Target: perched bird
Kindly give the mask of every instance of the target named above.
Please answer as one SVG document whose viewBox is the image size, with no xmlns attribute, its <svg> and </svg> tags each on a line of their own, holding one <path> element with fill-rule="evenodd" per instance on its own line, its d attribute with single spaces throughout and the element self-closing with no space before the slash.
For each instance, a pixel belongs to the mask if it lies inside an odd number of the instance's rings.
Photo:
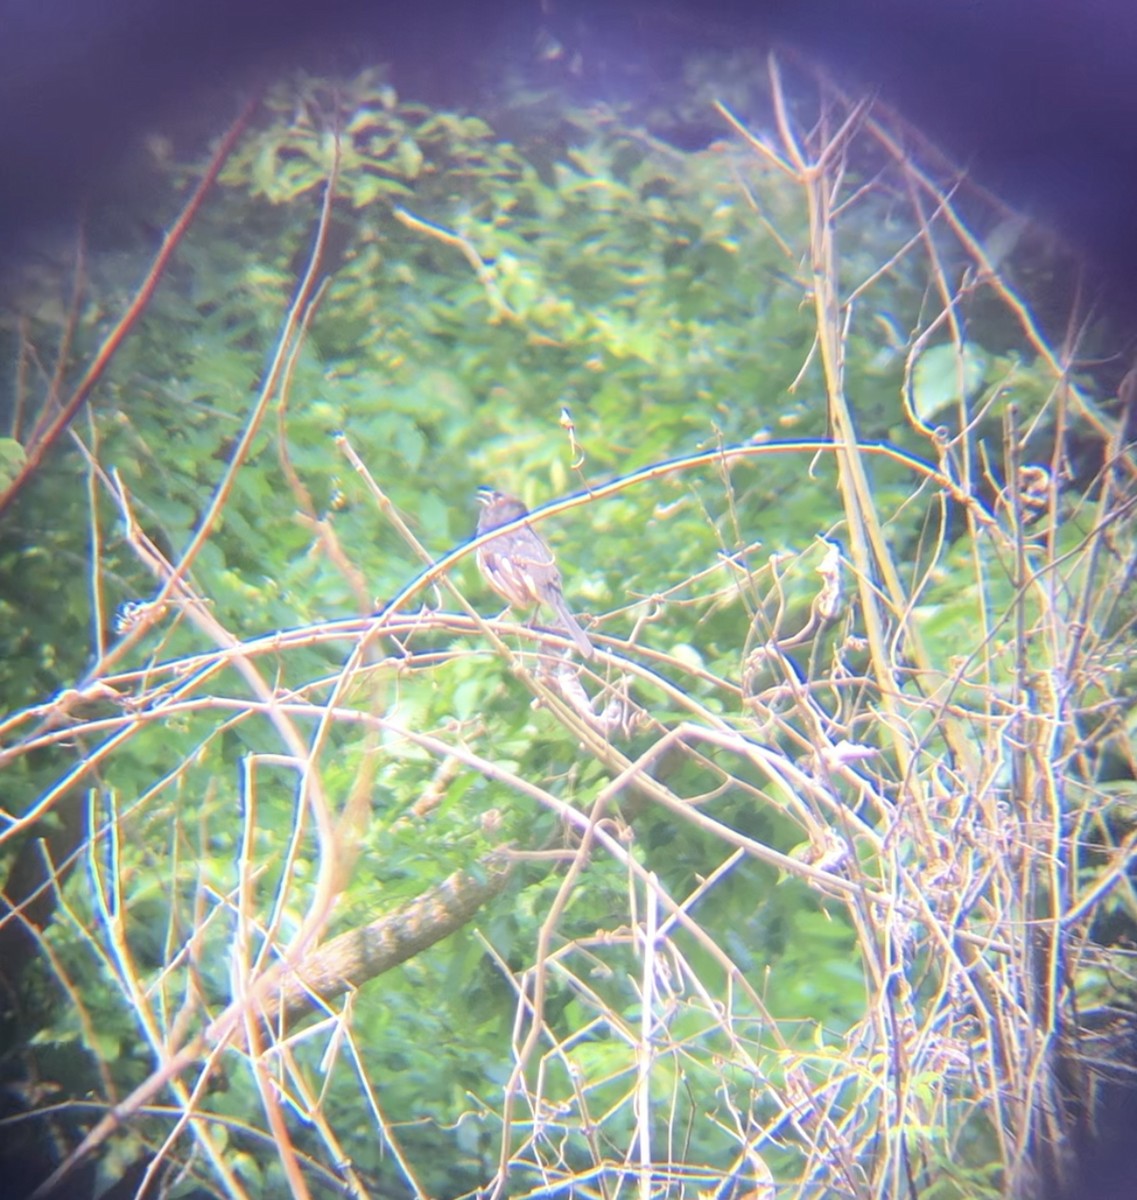
<svg viewBox="0 0 1137 1200">
<path fill-rule="evenodd" d="M 476 557 L 479 568 L 488 585 L 512 606 L 524 610 L 545 603 L 552 609 L 560 626 L 570 636 L 584 658 L 592 658 L 596 651 L 568 608 L 563 595 L 561 577 L 550 549 L 540 536 L 528 526 L 522 526 L 489 541 L 477 550 Z M 518 498 L 488 488 L 479 488 L 478 501 L 482 507 L 477 524 L 477 534 L 483 534 L 526 515 L 529 511 Z"/>
</svg>

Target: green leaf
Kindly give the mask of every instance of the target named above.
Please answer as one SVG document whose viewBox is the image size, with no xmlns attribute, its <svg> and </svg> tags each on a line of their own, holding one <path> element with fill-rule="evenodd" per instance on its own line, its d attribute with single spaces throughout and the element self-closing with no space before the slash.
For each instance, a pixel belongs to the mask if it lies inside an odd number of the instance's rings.
<svg viewBox="0 0 1137 1200">
<path fill-rule="evenodd" d="M 922 422 L 931 424 L 938 413 L 951 404 L 971 398 L 983 385 L 986 374 L 986 359 L 982 352 L 966 344 L 961 350 L 954 344 L 946 343 L 931 347 L 921 355 L 913 371 L 912 394 L 916 414 Z"/>
<path fill-rule="evenodd" d="M 424 161 L 424 156 L 417 142 L 412 138 L 407 137 L 401 140 L 395 152 L 395 162 L 398 168 L 405 177 L 412 180 L 418 177 Z"/>
<path fill-rule="evenodd" d="M 15 480 L 26 461 L 26 456 L 23 446 L 12 438 L 0 438 L 0 489 L 6 488 Z"/>
</svg>

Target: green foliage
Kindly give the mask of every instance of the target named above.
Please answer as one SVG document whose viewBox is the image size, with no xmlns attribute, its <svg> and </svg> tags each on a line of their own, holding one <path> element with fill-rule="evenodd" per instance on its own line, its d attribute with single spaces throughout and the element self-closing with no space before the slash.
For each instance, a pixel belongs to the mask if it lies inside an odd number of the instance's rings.
<svg viewBox="0 0 1137 1200">
<path fill-rule="evenodd" d="M 897 200 L 913 184 L 882 138 L 825 161 L 837 217 L 812 227 L 802 179 L 737 138 L 682 151 L 650 130 L 706 120 L 711 97 L 756 128 L 773 128 L 769 71 L 743 59 L 690 65 L 685 88 L 634 113 L 514 89 L 476 115 L 438 111 L 398 96 L 378 69 L 343 82 L 298 78 L 274 87 L 98 391 L 80 457 L 58 456 L 18 502 L 24 528 L 1 541 L 7 814 L 17 819 L 45 796 L 86 797 L 89 824 L 76 823 L 30 985 L 60 997 L 34 1040 L 89 1056 L 65 1081 L 69 1094 L 128 1092 L 154 1070 L 183 1011 L 204 1028 L 295 945 L 317 910 L 321 941 L 407 908 L 454 872 L 486 873 L 486 854 L 508 844 L 523 854 L 505 891 L 450 937 L 332 1004 L 325 1023 L 262 1055 L 309 1173 L 330 1188 L 344 1157 L 371 1190 L 457 1196 L 487 1186 L 505 1137 L 517 1179 L 546 1182 L 632 1160 L 651 1141 L 658 1163 L 724 1174 L 759 1159 L 786 1185 L 848 1191 L 840 1149 L 866 1150 L 859 1187 L 884 1195 L 901 1160 L 927 1181 L 923 1195 L 992 1194 L 1007 1170 L 973 1080 L 1018 1057 L 989 1048 L 967 1080 L 951 1066 L 986 1000 L 1019 994 L 1036 975 L 1005 943 L 1035 922 L 1050 876 L 1013 877 L 998 839 L 1051 852 L 1063 819 L 1048 756 L 1067 756 L 1070 812 L 1089 827 L 1080 887 L 1101 879 L 1116 831 L 1085 816 L 1103 794 L 1099 763 L 1128 771 L 1112 677 L 1131 639 L 1132 613 L 1117 596 L 1084 651 L 1064 640 L 1115 587 L 1112 518 L 1044 473 L 1046 512 L 1013 507 L 1015 465 L 1050 463 L 1098 417 L 1000 297 L 931 299 L 975 263 L 960 233 Z M 480 482 L 518 492 L 531 505 L 577 490 L 581 501 L 540 526 L 559 554 L 567 593 L 611 651 L 579 679 L 585 711 L 538 634 L 500 625 L 504 657 L 438 579 L 409 591 L 385 628 L 361 621 L 472 532 Z M 227 1052 L 199 1102 L 198 1161 L 227 1162 L 251 1195 L 280 1195 L 288 1185 L 264 1120 L 265 1088 L 243 1053 Z M 145 267 L 150 246 L 92 255 L 89 292 L 73 319 L 27 284 L 22 337 L 47 361 L 70 345 L 66 377 L 78 377 Z M 216 506 L 216 519 L 167 603 L 108 666 L 114 609 L 158 590 L 151 550 L 177 565 Z M 313 292 L 286 329 L 331 178 L 335 188 Z M 795 93 L 798 128 L 831 137 L 836 100 Z M 152 203 L 164 215 L 194 169 L 160 163 Z M 883 454 L 825 443 L 841 426 L 839 392 L 861 443 L 889 441 Z M 492 607 L 467 558 L 448 575 L 480 612 Z M 1132 794 L 1110 791 L 1110 819 L 1132 825 Z M 1093 732 L 1089 751 L 1057 746 L 1061 728 Z M 598 497 L 603 480 L 654 464 L 661 467 Z M 21 444 L 2 441 L 0 477 L 19 468 Z M 587 854 L 579 818 L 604 799 Z M 23 836 L 66 825 L 58 804 Z M 0 847 L 9 868 L 29 842 L 10 836 Z M 1075 683 L 1055 702 L 1058 668 Z"/>
</svg>

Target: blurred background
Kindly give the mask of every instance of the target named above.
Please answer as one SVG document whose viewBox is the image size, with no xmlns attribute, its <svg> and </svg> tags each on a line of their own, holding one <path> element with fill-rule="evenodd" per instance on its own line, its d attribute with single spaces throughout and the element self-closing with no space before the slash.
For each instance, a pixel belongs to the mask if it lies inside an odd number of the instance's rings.
<svg viewBox="0 0 1137 1200">
<path fill-rule="evenodd" d="M 665 84 L 686 51 L 749 44 L 796 46 L 853 86 L 873 88 L 1015 207 L 1053 225 L 1091 258 L 1120 298 L 1131 304 L 1137 294 L 1137 233 L 1131 216 L 1137 204 L 1137 90 L 1132 81 L 1137 52 L 1137 9 L 1121 0 L 987 0 L 983 3 L 932 4 L 905 0 L 712 0 L 650 4 L 632 0 L 478 0 L 395 5 L 357 0 L 172 3 L 168 0 L 63 0 L 46 6 L 5 0 L 0 9 L 0 223 L 8 237 L 71 206 L 79 183 L 108 185 L 140 133 L 158 121 L 212 131 L 220 112 L 231 112 L 231 89 L 294 65 L 317 71 L 349 70 L 377 60 L 394 63 L 394 86 L 439 106 L 453 103 L 505 63 L 532 55 L 594 97 L 622 97 Z"/>
</svg>

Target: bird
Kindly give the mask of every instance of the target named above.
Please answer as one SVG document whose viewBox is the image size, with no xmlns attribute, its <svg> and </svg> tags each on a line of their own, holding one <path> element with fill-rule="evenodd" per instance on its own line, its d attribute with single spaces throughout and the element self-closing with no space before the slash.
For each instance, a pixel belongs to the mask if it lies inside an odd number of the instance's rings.
<svg viewBox="0 0 1137 1200">
<path fill-rule="evenodd" d="M 531 527 L 521 526 L 486 542 L 476 550 L 476 562 L 487 584 L 510 605 L 524 610 L 545 603 L 554 613 L 560 626 L 570 637 L 583 657 L 590 659 L 595 655 L 594 647 L 567 606 L 563 594 L 561 576 L 550 548 Z M 477 498 L 481 507 L 475 531 L 479 536 L 528 514 L 528 508 L 517 497 L 486 487 L 478 489 Z"/>
</svg>

